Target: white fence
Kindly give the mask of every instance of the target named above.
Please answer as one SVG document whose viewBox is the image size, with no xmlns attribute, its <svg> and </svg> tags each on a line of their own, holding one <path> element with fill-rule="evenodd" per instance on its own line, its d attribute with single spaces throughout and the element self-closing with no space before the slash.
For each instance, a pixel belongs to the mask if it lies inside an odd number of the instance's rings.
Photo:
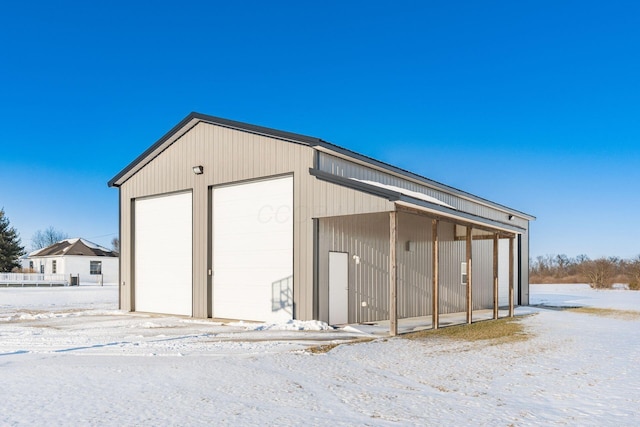
<svg viewBox="0 0 640 427">
<path fill-rule="evenodd" d="M 29 273 L 0 273 L 0 286 L 58 286 L 69 286 L 69 277 L 63 274 L 51 274 Z"/>
</svg>

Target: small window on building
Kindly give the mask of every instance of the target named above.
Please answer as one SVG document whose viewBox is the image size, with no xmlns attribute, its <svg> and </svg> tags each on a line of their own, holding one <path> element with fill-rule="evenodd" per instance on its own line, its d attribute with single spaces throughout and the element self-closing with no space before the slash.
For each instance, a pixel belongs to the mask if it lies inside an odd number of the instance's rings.
<svg viewBox="0 0 640 427">
<path fill-rule="evenodd" d="M 33 261 L 29 261 L 29 267 L 32 271 L 34 267 L 34 265 Z"/>
<path fill-rule="evenodd" d="M 52 274 L 56 274 L 57 272 L 57 262 L 58 261 L 54 260 L 52 262 Z"/>
<path fill-rule="evenodd" d="M 93 275 L 98 275 L 102 274 L 101 269 L 101 261 L 90 261 L 90 274 Z"/>
<path fill-rule="evenodd" d="M 465 262 L 461 262 L 461 284 L 466 286 L 468 282 L 467 273 L 467 263 Z"/>
<path fill-rule="evenodd" d="M 44 264 L 40 264 L 40 274 L 44 274 L 44 266 L 45 268 Z"/>
</svg>

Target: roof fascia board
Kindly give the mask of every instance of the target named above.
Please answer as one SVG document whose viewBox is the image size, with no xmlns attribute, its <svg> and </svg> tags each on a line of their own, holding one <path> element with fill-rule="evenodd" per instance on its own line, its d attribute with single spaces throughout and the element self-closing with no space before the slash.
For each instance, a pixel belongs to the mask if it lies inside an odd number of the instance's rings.
<svg viewBox="0 0 640 427">
<path fill-rule="evenodd" d="M 65 255 L 56 254 L 54 255 L 39 255 L 27 256 L 27 259 L 38 259 L 51 258 L 55 258 L 64 256 Z"/>
<path fill-rule="evenodd" d="M 154 144 L 145 151 L 108 182 L 108 187 L 118 187 L 159 154 L 188 131 L 196 125 L 199 120 L 189 115 L 162 137 Z"/>
<path fill-rule="evenodd" d="M 89 255 L 75 254 L 66 254 L 64 255 L 57 255 L 60 257 L 66 257 L 64 258 L 71 257 L 76 257 L 85 259 L 92 258 L 97 258 L 101 259 L 106 258 L 118 258 L 118 256 L 110 255 L 101 255 L 93 254 Z"/>
<path fill-rule="evenodd" d="M 382 172 L 389 173 L 400 178 L 407 179 L 415 183 L 428 186 L 438 190 L 453 194 L 466 200 L 481 204 L 522 218 L 530 221 L 536 219 L 536 217 L 466 192 L 446 185 L 403 169 L 394 166 L 324 141 L 314 147 L 320 151 L 350 161 L 354 162 L 363 166 L 370 167 Z"/>
<path fill-rule="evenodd" d="M 453 220 L 462 220 L 469 223 L 479 225 L 487 228 L 494 229 L 521 234 L 525 232 L 525 229 L 517 226 L 507 224 L 459 211 L 454 210 L 444 207 L 426 202 L 416 199 L 407 198 L 403 197 L 403 199 L 395 202 L 397 206 L 403 206 L 427 213 L 434 214 L 443 217 L 449 218 Z"/>
<path fill-rule="evenodd" d="M 321 143 L 327 143 L 319 138 L 275 129 L 226 119 L 193 112 L 193 117 L 197 118 L 201 121 L 219 126 L 251 133 L 259 135 L 266 136 L 283 140 L 300 144 L 300 143 L 311 146 Z"/>
<path fill-rule="evenodd" d="M 369 184 L 335 175 L 327 172 L 312 168 L 310 168 L 309 173 L 320 180 L 346 187 L 372 195 L 385 198 L 391 201 L 396 201 L 401 199 L 402 195 L 401 193 Z"/>
</svg>

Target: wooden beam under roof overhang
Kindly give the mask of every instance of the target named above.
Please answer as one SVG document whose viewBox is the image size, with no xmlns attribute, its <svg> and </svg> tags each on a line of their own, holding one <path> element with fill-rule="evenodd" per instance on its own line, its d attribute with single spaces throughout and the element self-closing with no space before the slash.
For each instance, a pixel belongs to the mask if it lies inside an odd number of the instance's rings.
<svg viewBox="0 0 640 427">
<path fill-rule="evenodd" d="M 514 233 L 522 233 L 526 231 L 524 228 L 514 225 L 483 217 L 455 209 L 445 204 L 435 203 L 415 198 L 396 191 L 326 172 L 312 168 L 310 168 L 309 173 L 319 179 L 324 181 L 343 186 L 367 193 L 379 197 L 383 197 L 399 206 L 414 210 L 417 212 L 427 212 L 449 222 L 454 219 L 459 223 L 467 223 L 473 225 L 474 228 L 485 229 L 492 231 L 499 230 Z"/>
<path fill-rule="evenodd" d="M 398 321 L 397 300 L 398 288 L 397 265 L 398 222 L 398 216 L 396 211 L 391 211 L 389 214 L 389 270 L 389 287 L 390 293 L 389 298 L 389 309 L 390 335 L 395 337 L 398 333 Z"/>
<path fill-rule="evenodd" d="M 492 240 L 495 234 L 498 234 L 498 238 L 506 239 L 515 236 L 515 234 L 488 228 L 489 229 L 480 229 L 479 226 L 473 225 L 472 240 Z M 455 223 L 454 240 L 458 241 L 462 241 L 466 240 L 466 228 L 471 227 L 471 224 L 461 224 Z"/>
<path fill-rule="evenodd" d="M 439 329 L 439 244 L 438 229 L 439 221 L 436 219 L 432 219 L 432 325 L 433 329 Z"/>
<path fill-rule="evenodd" d="M 515 237 L 518 233 L 515 231 L 507 230 L 486 225 L 480 222 L 471 221 L 453 216 L 447 216 L 424 209 L 408 205 L 402 202 L 396 202 L 396 208 L 398 212 L 404 212 L 429 218 L 451 223 L 465 227 L 472 227 L 475 233 L 472 236 L 473 240 L 477 240 L 492 239 L 493 233 L 498 233 L 500 238 L 508 238 Z M 466 235 L 464 236 L 456 236 L 455 240 L 466 240 Z M 487 233 L 486 235 L 477 233 L 479 230 Z"/>
</svg>

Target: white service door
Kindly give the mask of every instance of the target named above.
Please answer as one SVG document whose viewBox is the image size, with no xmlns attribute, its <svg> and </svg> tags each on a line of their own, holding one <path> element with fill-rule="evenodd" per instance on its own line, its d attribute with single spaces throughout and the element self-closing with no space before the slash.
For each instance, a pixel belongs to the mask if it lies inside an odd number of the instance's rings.
<svg viewBox="0 0 640 427">
<path fill-rule="evenodd" d="M 213 191 L 213 284 L 212 313 L 214 317 L 236 319 L 277 322 L 293 318 L 293 177 L 284 177 L 216 188 Z"/>
<path fill-rule="evenodd" d="M 335 325 L 348 323 L 348 254 L 341 252 L 329 252 L 329 324 Z"/>
<path fill-rule="evenodd" d="M 164 196 L 135 200 L 134 275 L 135 311 L 184 315 L 192 315 L 192 193 L 181 193 Z"/>
</svg>

